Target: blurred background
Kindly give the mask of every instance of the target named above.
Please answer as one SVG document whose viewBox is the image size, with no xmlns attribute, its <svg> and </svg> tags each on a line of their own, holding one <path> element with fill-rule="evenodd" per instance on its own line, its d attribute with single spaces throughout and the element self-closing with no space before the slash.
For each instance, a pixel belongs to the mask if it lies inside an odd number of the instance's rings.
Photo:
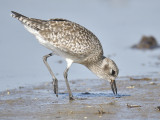
<svg viewBox="0 0 160 120">
<path fill-rule="evenodd" d="M 0 91 L 26 85 L 31 85 L 40 84 L 41 82 L 45 82 L 52 81 L 49 73 L 42 60 L 42 56 L 43 56 L 51 52 L 51 51 L 40 45 L 34 36 L 24 29 L 23 25 L 19 21 L 15 19 L 10 16 L 11 12 L 9 11 L 15 11 L 20 13 L 26 16 L 40 19 L 63 18 L 76 22 L 90 30 L 98 37 L 102 44 L 104 51 L 104 55 L 114 60 L 117 64 L 120 70 L 119 76 L 126 76 L 151 75 L 156 73 L 160 74 L 160 50 L 159 48 L 151 50 L 143 50 L 133 49 L 130 47 L 139 42 L 143 35 L 149 36 L 151 35 L 155 37 L 158 43 L 160 43 L 160 0 L 88 0 L 47 0 L 43 1 L 37 0 L 0 0 L 0 13 L 1 17 L 0 22 L 0 36 L 1 34 L 0 43 Z M 84 66 L 77 64 L 73 64 L 69 72 L 69 80 L 74 79 L 97 79 L 97 77 L 86 68 Z M 63 72 L 66 66 L 66 62 L 61 58 L 57 56 L 53 56 L 48 59 L 49 63 L 53 70 L 59 80 L 63 80 Z"/>
</svg>

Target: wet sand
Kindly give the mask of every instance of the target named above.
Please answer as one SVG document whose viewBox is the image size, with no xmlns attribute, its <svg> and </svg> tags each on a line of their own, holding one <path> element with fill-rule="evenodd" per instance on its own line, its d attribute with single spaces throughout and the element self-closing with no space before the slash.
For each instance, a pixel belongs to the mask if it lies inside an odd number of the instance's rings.
<svg viewBox="0 0 160 120">
<path fill-rule="evenodd" d="M 42 84 L 38 86 L 34 86 L 20 87 L 16 89 L 4 91 L 0 93 L 0 119 L 7 119 L 26 120 L 30 119 L 34 120 L 38 119 L 39 120 L 80 120 L 87 119 L 91 120 L 104 119 L 113 120 L 136 119 L 160 119 L 160 111 L 155 107 L 160 106 L 160 76 L 156 77 L 151 77 L 147 78 L 143 77 L 122 77 L 117 80 L 118 95 L 115 97 L 111 91 L 110 86 L 108 82 L 103 80 L 70 80 L 70 84 L 74 97 L 77 99 L 73 101 L 69 101 L 67 91 L 64 80 L 59 81 L 59 96 L 58 98 L 53 94 L 52 85 L 50 82 Z"/>
</svg>

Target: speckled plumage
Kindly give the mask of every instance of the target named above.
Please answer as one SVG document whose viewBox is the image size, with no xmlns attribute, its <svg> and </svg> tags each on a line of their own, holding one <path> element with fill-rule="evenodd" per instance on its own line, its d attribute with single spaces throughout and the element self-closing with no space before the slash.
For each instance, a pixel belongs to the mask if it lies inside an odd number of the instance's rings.
<svg viewBox="0 0 160 120">
<path fill-rule="evenodd" d="M 91 32 L 85 28 L 73 22 L 66 20 L 62 21 L 58 21 L 50 20 L 52 21 L 48 21 L 48 27 L 43 30 L 40 30 L 39 32 L 42 37 L 48 42 L 56 48 L 51 48 L 51 47 L 48 49 L 52 49 L 54 51 L 55 51 L 54 49 L 58 49 L 64 53 L 66 53 L 68 54 L 64 56 L 67 58 L 69 58 L 73 59 L 73 61 L 78 63 L 82 63 L 86 61 L 91 57 L 92 57 L 92 60 L 96 60 L 103 55 L 103 51 L 100 43 L 96 36 Z"/>
<path fill-rule="evenodd" d="M 86 28 L 68 20 L 62 19 L 58 19 L 42 20 L 30 18 L 26 17 L 21 15 L 20 17 L 16 16 L 15 17 L 19 19 L 25 26 L 27 29 L 31 29 L 33 30 L 28 30 L 33 34 L 34 34 L 41 44 L 53 51 L 58 55 L 59 55 L 65 58 L 73 59 L 73 62 L 84 64 L 89 60 L 90 62 L 95 61 L 99 59 L 103 56 L 103 50 L 101 45 L 97 37 L 90 31 L 86 29 Z"/>
<path fill-rule="evenodd" d="M 43 57 L 43 60 L 49 71 L 52 76 L 52 78 L 54 81 L 54 90 L 57 96 L 58 96 L 58 82 L 47 62 L 47 58 L 53 55 L 54 54 L 61 56 L 66 59 L 67 63 L 67 67 L 64 73 L 64 77 L 66 81 L 67 89 L 68 87 L 69 95 L 70 99 L 74 99 L 73 98 L 69 85 L 67 77 L 67 73 L 72 63 L 79 63 L 84 65 L 88 68 L 99 77 L 103 79 L 107 79 L 110 81 L 113 93 L 117 93 L 117 87 L 116 89 L 115 79 L 118 75 L 119 71 L 117 66 L 114 62 L 114 61 L 110 59 L 103 56 L 103 50 L 100 42 L 96 36 L 90 31 L 88 30 L 84 27 L 78 24 L 65 19 L 61 19 L 55 18 L 57 19 L 44 20 L 29 18 L 25 16 L 18 13 L 12 11 L 12 17 L 17 18 L 25 27 L 28 31 L 35 35 L 39 42 L 44 46 L 52 51 L 53 53 L 48 54 Z"/>
</svg>

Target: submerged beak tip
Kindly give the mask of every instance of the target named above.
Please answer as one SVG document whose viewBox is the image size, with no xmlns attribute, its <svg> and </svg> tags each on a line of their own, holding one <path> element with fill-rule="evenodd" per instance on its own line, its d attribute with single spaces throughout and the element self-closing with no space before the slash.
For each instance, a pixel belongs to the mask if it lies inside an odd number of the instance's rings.
<svg viewBox="0 0 160 120">
<path fill-rule="evenodd" d="M 117 96 L 117 89 L 115 80 L 111 80 L 110 85 L 111 83 L 111 88 L 115 96 L 116 94 Z"/>
</svg>

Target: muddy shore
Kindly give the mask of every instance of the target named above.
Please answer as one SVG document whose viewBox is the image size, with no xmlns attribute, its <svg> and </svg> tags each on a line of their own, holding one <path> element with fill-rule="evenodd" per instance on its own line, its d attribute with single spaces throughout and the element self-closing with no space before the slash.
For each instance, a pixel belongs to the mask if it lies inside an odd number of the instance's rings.
<svg viewBox="0 0 160 120">
<path fill-rule="evenodd" d="M 74 97 L 77 99 L 73 101 L 69 101 L 67 91 L 64 80 L 59 81 L 59 97 L 57 98 L 53 93 L 52 89 L 52 85 L 49 81 L 38 86 L 31 86 L 23 87 L 21 86 L 17 89 L 10 90 L 4 91 L 0 93 L 0 119 L 6 119 L 26 120 L 30 119 L 35 120 L 67 120 L 81 120 L 85 119 L 94 120 L 100 119 L 103 120 L 107 119 L 111 120 L 138 119 L 160 119 L 160 112 L 157 108 L 157 106 L 160 106 L 160 77 L 151 77 L 147 78 L 143 77 L 128 77 L 118 78 L 117 82 L 118 94 L 115 98 L 111 90 L 108 82 L 103 80 L 70 80 L 70 84 Z"/>
</svg>

